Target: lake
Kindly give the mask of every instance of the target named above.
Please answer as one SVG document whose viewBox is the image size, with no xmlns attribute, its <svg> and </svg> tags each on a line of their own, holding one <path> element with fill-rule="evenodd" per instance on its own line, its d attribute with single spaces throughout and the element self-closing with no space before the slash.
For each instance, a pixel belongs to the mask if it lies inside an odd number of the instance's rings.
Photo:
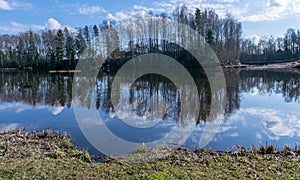
<svg viewBox="0 0 300 180">
<path fill-rule="evenodd" d="M 161 75 L 151 74 L 140 77 L 133 84 L 123 83 L 116 84 L 120 94 L 113 94 L 112 85 L 114 73 L 99 73 L 94 87 L 94 93 L 90 96 L 83 94 L 72 95 L 72 87 L 73 83 L 86 87 L 88 83 L 85 78 L 73 79 L 74 73 L 54 73 L 23 71 L 2 71 L 0 77 L 0 132 L 15 129 L 25 129 L 31 131 L 47 129 L 68 133 L 77 145 L 88 150 L 95 155 L 100 154 L 86 138 L 82 132 L 75 115 L 72 100 L 74 96 L 81 98 L 79 106 L 85 109 L 96 109 L 104 121 L 106 127 L 115 135 L 126 141 L 138 143 L 148 143 L 162 138 L 176 126 L 183 127 L 188 126 L 184 120 L 190 118 L 195 121 L 188 138 L 182 146 L 194 150 L 199 148 L 199 140 L 203 132 L 204 127 L 215 120 L 208 118 L 211 111 L 211 100 L 212 94 L 207 78 L 202 74 L 195 71 L 194 75 L 199 97 L 199 114 L 195 116 L 192 111 L 188 111 L 183 119 L 181 113 L 182 107 L 186 105 L 190 109 L 189 105 L 183 104 L 180 98 L 184 92 L 195 97 L 195 92 L 189 92 L 189 87 L 183 92 L 179 92 L 173 82 Z M 253 145 L 257 147 L 263 144 L 274 144 L 277 148 L 286 145 L 293 147 L 300 141 L 300 71 L 295 69 L 279 69 L 275 70 L 269 69 L 224 69 L 227 91 L 224 117 L 213 139 L 205 147 L 216 150 L 229 150 L 235 145 L 241 145 L 247 147 Z M 114 107 L 113 99 L 118 99 L 120 107 Z M 111 141 L 104 136 L 98 138 L 104 141 Z M 181 133 L 177 138 L 182 138 Z"/>
</svg>

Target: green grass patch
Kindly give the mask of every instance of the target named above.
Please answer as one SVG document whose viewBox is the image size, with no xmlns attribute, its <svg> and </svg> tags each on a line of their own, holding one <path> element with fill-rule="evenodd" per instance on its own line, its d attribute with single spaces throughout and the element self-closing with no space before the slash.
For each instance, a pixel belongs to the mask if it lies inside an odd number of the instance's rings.
<svg viewBox="0 0 300 180">
<path fill-rule="evenodd" d="M 166 147 L 159 148 L 156 150 L 147 150 L 144 146 L 141 150 L 137 150 L 132 154 L 146 153 L 148 158 L 151 153 L 154 155 L 164 151 L 164 155 L 154 160 L 144 159 L 137 161 L 131 161 L 127 158 L 106 160 L 105 162 L 99 163 L 94 162 L 87 151 L 78 150 L 67 135 L 59 133 L 53 133 L 50 131 L 37 132 L 12 131 L 0 134 L 0 179 L 95 179 L 200 179 L 204 178 L 209 179 L 242 178 L 246 179 L 251 178 L 276 179 L 300 179 L 300 166 L 298 150 L 296 151 L 291 148 L 286 147 L 281 151 L 277 150 L 271 145 L 265 147 L 256 149 L 252 147 L 250 150 L 239 147 L 233 152 L 217 152 L 210 150 L 191 152 L 185 149 L 170 149 Z"/>
</svg>

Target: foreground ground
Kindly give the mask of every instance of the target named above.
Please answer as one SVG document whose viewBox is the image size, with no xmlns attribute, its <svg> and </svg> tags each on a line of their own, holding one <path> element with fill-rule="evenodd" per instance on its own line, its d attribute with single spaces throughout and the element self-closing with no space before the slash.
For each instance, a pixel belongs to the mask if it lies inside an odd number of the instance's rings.
<svg viewBox="0 0 300 180">
<path fill-rule="evenodd" d="M 68 136 L 47 131 L 31 133 L 23 131 L 10 131 L 0 135 L 0 179 L 14 178 L 19 179 L 38 179 L 42 178 L 53 179 L 117 179 L 176 179 L 183 178 L 192 179 L 207 178 L 211 179 L 222 178 L 256 178 L 273 179 L 277 178 L 282 179 L 300 179 L 300 160 L 298 152 L 286 147 L 281 151 L 276 151 L 273 146 L 262 147 L 257 150 L 253 148 L 246 151 L 244 148 L 236 148 L 231 152 L 214 152 L 210 150 L 191 152 L 184 149 L 173 150 L 166 148 L 162 149 L 166 156 L 154 161 L 143 160 L 138 162 L 129 160 L 131 158 L 115 160 L 107 160 L 101 163 L 95 163 L 87 152 L 78 150 L 71 142 Z M 135 152 L 135 154 L 142 153 L 160 153 L 156 151 L 151 151 L 144 148 Z"/>
</svg>

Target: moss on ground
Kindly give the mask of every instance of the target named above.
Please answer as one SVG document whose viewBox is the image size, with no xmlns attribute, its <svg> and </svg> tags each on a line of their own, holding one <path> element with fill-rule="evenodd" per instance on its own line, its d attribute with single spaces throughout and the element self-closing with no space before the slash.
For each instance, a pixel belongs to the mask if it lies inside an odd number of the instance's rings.
<svg viewBox="0 0 300 180">
<path fill-rule="evenodd" d="M 0 134 L 0 178 L 3 179 L 13 178 L 18 179 L 84 179 L 184 179 L 199 179 L 204 178 L 213 179 L 220 178 L 225 179 L 242 178 L 246 179 L 250 178 L 277 179 L 300 179 L 300 164 L 299 152 L 291 150 L 291 148 L 285 147 L 283 151 L 278 151 L 272 147 L 246 150 L 243 148 L 238 148 L 233 152 L 216 152 L 208 150 L 193 152 L 183 149 L 170 149 L 167 155 L 154 161 L 145 161 L 133 162 L 125 160 L 108 160 L 102 163 L 95 163 L 87 152 L 79 150 L 74 146 L 69 137 L 60 133 L 53 133 L 50 131 L 37 132 L 12 131 Z"/>
</svg>

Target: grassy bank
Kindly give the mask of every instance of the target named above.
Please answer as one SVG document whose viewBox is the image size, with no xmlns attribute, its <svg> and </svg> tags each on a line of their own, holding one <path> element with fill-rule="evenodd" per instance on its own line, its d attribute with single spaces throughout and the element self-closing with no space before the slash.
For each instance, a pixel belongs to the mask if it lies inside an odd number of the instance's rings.
<svg viewBox="0 0 300 180">
<path fill-rule="evenodd" d="M 166 157 L 152 161 L 133 162 L 122 160 L 108 160 L 103 163 L 95 163 L 87 152 L 79 150 L 72 144 L 68 136 L 61 134 L 48 131 L 30 133 L 23 131 L 10 131 L 0 135 L 0 179 L 15 178 L 22 178 L 37 179 L 41 178 L 56 179 L 68 179 L 72 178 L 81 179 L 116 179 L 171 179 L 186 178 L 190 179 L 209 178 L 213 179 L 220 178 L 258 178 L 272 179 L 277 178 L 281 179 L 292 178 L 300 179 L 300 164 L 299 152 L 290 150 L 287 146 L 281 151 L 276 151 L 273 146 L 263 147 L 256 149 L 253 148 L 247 151 L 243 148 L 236 149 L 235 152 L 214 152 L 210 150 L 191 152 L 184 149 L 170 150 Z M 144 149 L 135 153 L 143 153 L 148 150 Z"/>
</svg>

